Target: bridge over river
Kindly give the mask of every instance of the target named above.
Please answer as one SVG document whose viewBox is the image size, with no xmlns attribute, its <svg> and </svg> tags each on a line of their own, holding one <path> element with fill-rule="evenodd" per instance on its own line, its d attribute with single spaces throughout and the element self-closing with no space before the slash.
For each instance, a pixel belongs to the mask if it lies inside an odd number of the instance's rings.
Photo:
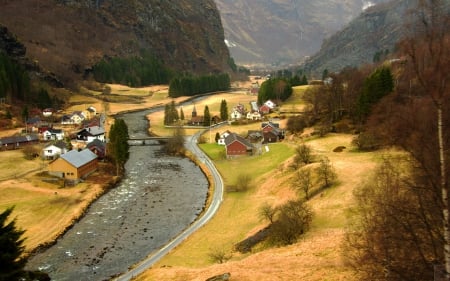
<svg viewBox="0 0 450 281">
<path fill-rule="evenodd" d="M 173 137 L 145 137 L 143 138 L 129 138 L 128 141 L 127 141 L 130 146 L 141 146 L 156 145 L 160 145 L 165 143 Z"/>
</svg>

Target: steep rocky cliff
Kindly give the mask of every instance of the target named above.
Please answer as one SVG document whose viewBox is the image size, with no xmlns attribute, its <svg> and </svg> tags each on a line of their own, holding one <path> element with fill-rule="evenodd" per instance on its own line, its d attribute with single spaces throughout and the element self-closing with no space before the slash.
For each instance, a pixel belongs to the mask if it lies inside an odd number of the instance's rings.
<svg viewBox="0 0 450 281">
<path fill-rule="evenodd" d="M 118 56 L 124 57 L 138 55 L 141 49 L 148 50 L 167 65 L 177 70 L 201 74 L 215 72 L 229 71 L 228 61 L 229 53 L 224 41 L 224 34 L 219 13 L 213 0 L 184 0 L 174 1 L 152 0 L 83 0 L 79 1 L 63 0 L 5 0 L 0 2 L 0 24 L 8 29 L 26 49 L 26 57 L 45 72 L 54 74 L 66 85 L 83 78 L 88 74 L 92 66 L 102 58 Z"/>
<path fill-rule="evenodd" d="M 405 23 L 408 18 L 408 12 L 417 6 L 417 0 L 397 0 L 392 2 L 377 5 L 368 9 L 358 17 L 352 21 L 343 29 L 324 41 L 319 52 L 314 55 L 305 65 L 305 69 L 310 71 L 318 77 L 320 77 L 322 71 L 326 69 L 331 72 L 338 71 L 347 66 L 359 66 L 366 63 L 372 63 L 374 56 L 377 52 L 385 52 L 387 49 L 391 54 L 394 50 L 396 44 L 407 31 Z"/>
</svg>

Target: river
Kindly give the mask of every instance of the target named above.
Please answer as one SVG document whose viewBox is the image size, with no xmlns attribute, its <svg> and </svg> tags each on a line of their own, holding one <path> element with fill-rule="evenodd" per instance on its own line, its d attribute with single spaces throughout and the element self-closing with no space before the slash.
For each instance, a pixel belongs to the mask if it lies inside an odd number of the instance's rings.
<svg viewBox="0 0 450 281">
<path fill-rule="evenodd" d="M 130 146 L 130 157 L 125 166 L 126 172 L 122 181 L 114 188 L 100 198 L 90 206 L 85 216 L 64 235 L 58 239 L 55 245 L 29 259 L 27 268 L 38 269 L 48 273 L 53 280 L 108 280 L 140 261 L 164 245 L 192 223 L 204 208 L 208 189 L 208 182 L 200 168 L 187 158 L 167 156 L 161 150 L 162 146 Z M 144 117 L 152 111 L 147 110 L 138 112 L 124 114 L 120 116 L 128 126 L 130 138 L 147 137 L 148 120 Z"/>
</svg>

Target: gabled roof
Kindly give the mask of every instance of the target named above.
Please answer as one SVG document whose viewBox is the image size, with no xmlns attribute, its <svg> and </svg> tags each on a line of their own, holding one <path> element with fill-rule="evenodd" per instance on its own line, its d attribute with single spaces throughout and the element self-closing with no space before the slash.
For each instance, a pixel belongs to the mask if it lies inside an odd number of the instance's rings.
<svg viewBox="0 0 450 281">
<path fill-rule="evenodd" d="M 38 141 L 39 139 L 37 135 L 31 134 L 30 135 L 20 136 L 14 136 L 10 137 L 0 138 L 0 145 L 11 144 L 22 143 Z"/>
<path fill-rule="evenodd" d="M 67 148 L 67 144 L 64 141 L 60 140 L 56 142 L 48 145 L 44 148 L 47 148 L 53 146 L 57 147 L 61 149 L 63 149 Z"/>
<path fill-rule="evenodd" d="M 227 145 L 227 146 L 236 141 L 241 143 L 247 147 L 247 149 L 251 149 L 252 148 L 252 144 L 247 140 L 239 135 L 234 133 L 230 133 L 225 139 L 225 145 Z"/>
<path fill-rule="evenodd" d="M 89 142 L 86 146 L 87 148 L 96 147 L 104 149 L 106 146 L 106 144 L 98 139 L 94 139 L 93 141 Z"/>
<path fill-rule="evenodd" d="M 279 128 L 279 124 L 278 123 L 274 123 L 269 121 L 270 122 L 263 122 L 261 125 L 262 128 L 269 126 L 273 128 Z"/>
<path fill-rule="evenodd" d="M 45 133 L 47 131 L 52 134 L 60 134 L 64 132 L 62 131 L 64 130 L 60 129 L 49 128 L 42 133 Z"/>
<path fill-rule="evenodd" d="M 80 134 L 84 132 L 88 132 L 89 134 L 93 136 L 97 136 L 100 135 L 105 134 L 105 131 L 103 127 L 95 126 L 91 126 L 93 127 L 88 127 L 81 130 L 76 134 Z"/>
<path fill-rule="evenodd" d="M 72 150 L 60 156 L 63 159 L 73 166 L 77 168 L 78 168 L 92 161 L 97 158 L 97 155 L 88 149 L 85 149 L 80 151 L 76 150 Z"/>
</svg>

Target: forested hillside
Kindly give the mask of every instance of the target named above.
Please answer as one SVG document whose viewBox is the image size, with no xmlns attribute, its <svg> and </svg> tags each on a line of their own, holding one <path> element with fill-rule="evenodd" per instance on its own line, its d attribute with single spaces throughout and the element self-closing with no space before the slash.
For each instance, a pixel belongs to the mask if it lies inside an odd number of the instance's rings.
<svg viewBox="0 0 450 281">
<path fill-rule="evenodd" d="M 60 85 L 73 87 L 80 80 L 90 78 L 94 67 L 97 63 L 115 58 L 139 58 L 144 54 L 157 59 L 162 65 L 173 70 L 199 74 L 231 72 L 229 64 L 229 53 L 224 41 L 224 36 L 219 14 L 213 0 L 168 2 L 162 1 L 127 1 L 123 0 L 105 1 L 62 1 L 46 0 L 42 1 L 18 0 L 16 1 L 2 1 L 0 5 L 0 25 L 4 26 L 26 49 L 26 57 L 34 64 L 40 67 L 40 71 L 56 78 Z"/>
</svg>

